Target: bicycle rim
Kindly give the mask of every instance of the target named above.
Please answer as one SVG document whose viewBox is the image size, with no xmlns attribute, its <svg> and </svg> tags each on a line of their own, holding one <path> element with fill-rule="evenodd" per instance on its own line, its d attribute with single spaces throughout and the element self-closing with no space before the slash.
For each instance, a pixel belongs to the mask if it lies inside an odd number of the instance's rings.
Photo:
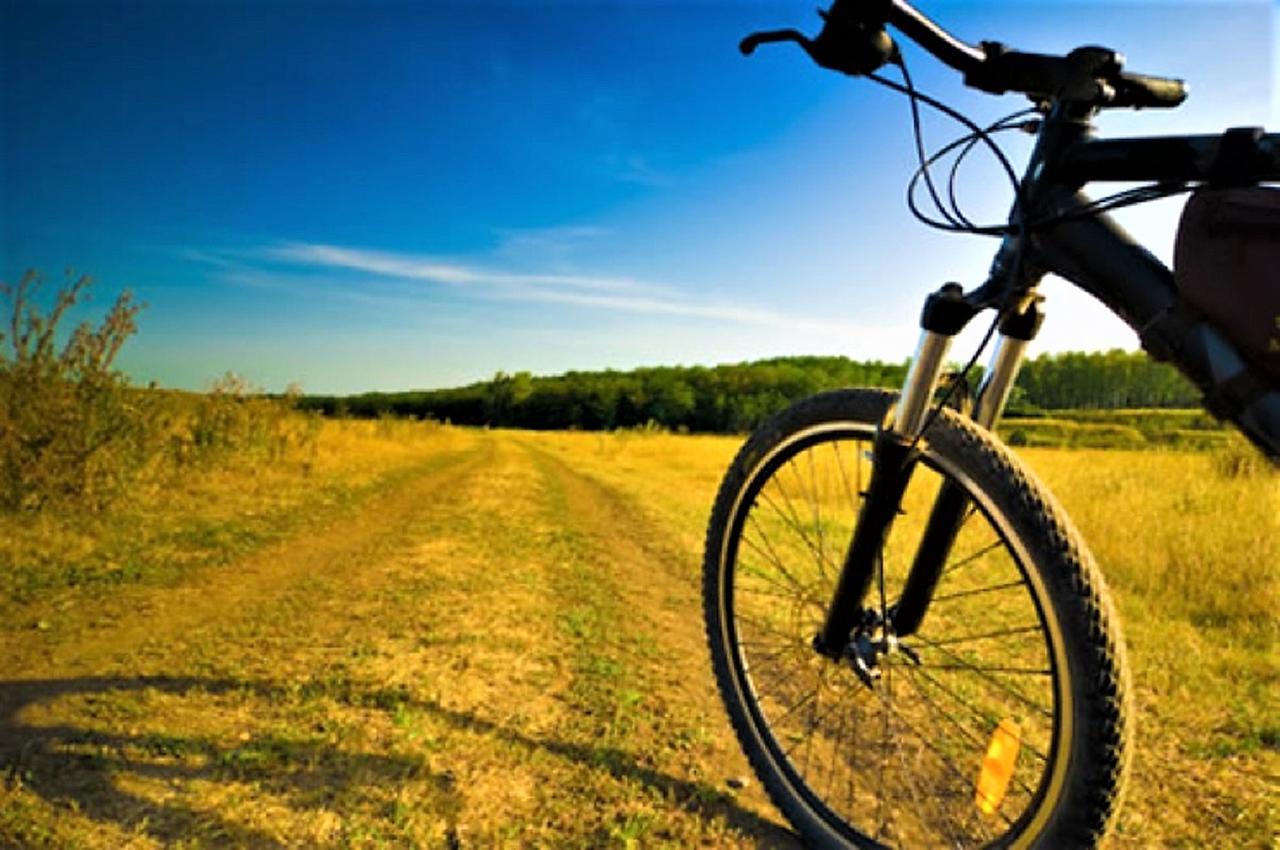
<svg viewBox="0 0 1280 850">
<path fill-rule="evenodd" d="M 870 475 L 871 424 L 841 421 L 804 428 L 777 444 L 747 477 L 730 517 L 722 547 L 719 598 L 723 636 L 742 702 L 766 757 L 779 778 L 828 830 L 854 844 L 893 847 L 1019 846 L 1039 832 L 1062 779 L 1070 700 L 1064 651 L 1043 584 L 1007 520 L 954 463 L 927 448 L 881 556 L 867 608 L 890 612 L 906 574 L 934 498 L 944 478 L 958 484 L 972 499 L 923 624 L 902 650 L 880 657 L 871 686 L 856 674 L 850 661 L 833 662 L 812 650 L 812 637 L 819 631 Z M 986 763 L 999 739 L 1010 774 L 1007 786 L 993 789 Z"/>
</svg>

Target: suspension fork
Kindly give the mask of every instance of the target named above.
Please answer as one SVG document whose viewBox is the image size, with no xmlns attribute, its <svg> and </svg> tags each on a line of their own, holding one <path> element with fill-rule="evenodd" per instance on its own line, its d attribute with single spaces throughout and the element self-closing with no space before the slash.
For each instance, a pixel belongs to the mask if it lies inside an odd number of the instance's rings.
<svg viewBox="0 0 1280 850">
<path fill-rule="evenodd" d="M 917 463 L 916 445 L 927 423 L 928 412 L 953 339 L 978 310 L 964 299 L 961 286 L 950 282 L 928 298 L 921 317 L 922 334 L 899 401 L 878 429 L 874 444 L 874 461 L 871 478 L 822 629 L 814 639 L 814 649 L 831 658 L 843 657 L 854 629 L 863 618 L 863 602 L 870 588 L 876 562 Z"/>
<path fill-rule="evenodd" d="M 961 488 L 948 479 L 942 483 L 900 598 L 889 615 L 896 635 L 900 637 L 915 633 L 921 625 L 956 538 L 968 514 L 970 501 Z M 1005 407 L 1029 342 L 1035 337 L 1044 318 L 1037 295 L 1026 302 L 1022 312 L 1008 315 L 1001 323 L 999 340 L 971 416 L 978 424 L 989 430 L 993 430 Z"/>
</svg>

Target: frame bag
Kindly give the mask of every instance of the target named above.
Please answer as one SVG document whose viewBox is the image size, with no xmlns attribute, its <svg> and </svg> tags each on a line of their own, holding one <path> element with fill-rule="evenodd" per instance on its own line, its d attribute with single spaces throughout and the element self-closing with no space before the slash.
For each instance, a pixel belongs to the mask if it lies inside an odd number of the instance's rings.
<svg viewBox="0 0 1280 850">
<path fill-rule="evenodd" d="M 1175 243 L 1175 280 L 1183 300 L 1220 328 L 1238 346 L 1246 359 L 1257 367 L 1261 377 L 1280 387 L 1280 189 L 1254 186 L 1249 188 L 1203 189 L 1193 194 L 1184 208 Z"/>
</svg>

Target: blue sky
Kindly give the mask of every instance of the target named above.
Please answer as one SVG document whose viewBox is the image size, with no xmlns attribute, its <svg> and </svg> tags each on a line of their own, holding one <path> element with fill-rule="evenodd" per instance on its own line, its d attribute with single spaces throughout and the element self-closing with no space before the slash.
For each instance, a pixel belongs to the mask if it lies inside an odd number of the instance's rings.
<svg viewBox="0 0 1280 850">
<path fill-rule="evenodd" d="M 794 49 L 763 49 L 748 61 L 736 54 L 736 41 L 749 30 L 789 26 L 816 31 L 812 0 L 789 2 L 254 3 L 158 2 L 57 4 L 0 0 L 0 278 L 11 282 L 27 267 L 44 269 L 53 283 L 68 265 L 96 277 L 96 309 L 127 287 L 149 305 L 120 363 L 137 381 L 197 389 L 231 369 L 272 390 L 297 380 L 312 393 L 449 386 L 524 368 L 537 373 L 657 364 L 728 362 L 784 354 L 833 353 L 898 360 L 910 354 L 921 297 L 944 280 L 979 283 L 995 245 L 987 239 L 933 233 L 911 219 L 902 200 L 913 157 L 906 104 L 876 86 L 819 70 Z M 1100 127 L 1108 136 L 1215 131 L 1231 125 L 1277 124 L 1277 6 L 1270 2 L 1001 4 L 921 1 L 921 8 L 966 40 L 995 39 L 1026 50 L 1061 52 L 1086 42 L 1122 49 L 1131 70 L 1188 78 L 1193 97 L 1178 111 L 1107 114 Z M 1135 347 L 1132 333 L 1063 282 L 1050 282 L 1042 350 Z M 985 122 L 1021 106 L 1017 98 L 968 93 L 950 71 L 908 47 L 916 83 Z M 999 218 L 1009 198 L 992 168 L 977 163 L 961 183 L 965 207 L 988 219 Z M 1179 204 L 1168 202 L 1121 217 L 1157 254 L 1168 257 Z M 928 139 L 945 142 L 953 127 L 931 120 Z M 1012 137 L 1008 150 L 1025 154 L 1026 141 Z"/>
</svg>

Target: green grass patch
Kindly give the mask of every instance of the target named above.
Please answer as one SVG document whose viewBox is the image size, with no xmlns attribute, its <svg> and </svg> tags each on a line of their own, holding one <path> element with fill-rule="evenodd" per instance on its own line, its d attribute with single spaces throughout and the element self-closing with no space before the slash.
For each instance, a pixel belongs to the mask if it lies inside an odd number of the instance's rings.
<svg viewBox="0 0 1280 850">
<path fill-rule="evenodd" d="M 1017 447 L 1132 449 L 1167 449 L 1193 451 L 1222 451 L 1233 442 L 1232 430 L 1200 409 L 1079 409 L 1081 410 L 1013 411 L 998 426 L 998 433 L 1009 445 Z"/>
</svg>

